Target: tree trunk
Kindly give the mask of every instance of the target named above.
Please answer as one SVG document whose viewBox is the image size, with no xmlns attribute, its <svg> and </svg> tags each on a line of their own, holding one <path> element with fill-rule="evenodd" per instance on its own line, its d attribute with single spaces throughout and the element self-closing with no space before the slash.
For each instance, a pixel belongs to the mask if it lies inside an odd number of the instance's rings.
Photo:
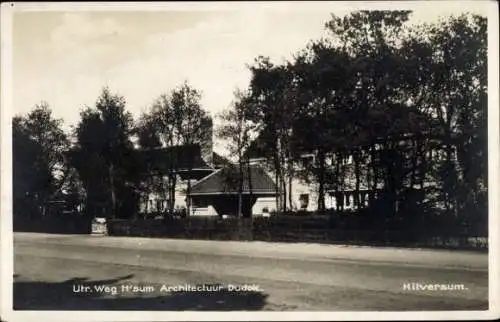
<svg viewBox="0 0 500 322">
<path fill-rule="evenodd" d="M 458 203 L 456 190 L 457 180 L 457 176 L 456 178 L 457 173 L 456 164 L 453 159 L 453 147 L 451 142 L 447 142 L 446 149 L 446 158 L 449 163 L 450 167 L 452 164 L 454 172 L 452 179 L 451 186 L 449 191 L 445 192 L 447 196 L 448 206 L 447 205 L 448 210 L 452 210 L 455 215 L 455 217 L 458 213 L 457 205 Z"/>
<path fill-rule="evenodd" d="M 276 211 L 281 212 L 283 211 L 282 206 L 282 195 L 283 191 L 281 191 L 282 187 L 281 182 L 281 169 L 279 159 L 276 151 L 274 154 L 274 166 L 275 174 L 276 194 Z"/>
<path fill-rule="evenodd" d="M 247 165 L 248 175 L 247 173 L 248 179 L 249 194 L 250 206 L 250 218 L 254 217 L 253 216 L 253 204 L 252 206 L 253 200 L 253 191 L 252 176 L 250 162 L 248 157 L 247 161 Z"/>
<path fill-rule="evenodd" d="M 175 203 L 176 199 L 175 195 L 176 189 L 176 174 L 174 173 L 170 173 L 169 178 L 169 189 L 170 209 L 170 214 L 172 215 L 175 209 Z"/>
<path fill-rule="evenodd" d="M 337 152 L 336 154 L 335 161 L 335 181 L 334 179 L 335 184 L 335 188 L 336 210 L 342 210 L 343 207 L 339 197 L 340 185 L 340 168 L 341 152 Z"/>
<path fill-rule="evenodd" d="M 319 151 L 317 156 L 318 156 L 317 160 L 318 164 L 318 182 L 319 186 L 318 193 L 318 204 L 317 209 L 321 212 L 325 210 L 325 155 L 324 151 Z"/>
<path fill-rule="evenodd" d="M 280 182 L 282 187 L 282 191 L 283 193 L 282 198 L 283 212 L 285 212 L 288 210 L 287 201 L 287 192 L 286 181 L 283 174 L 282 175 L 280 178 Z"/>
<path fill-rule="evenodd" d="M 410 190 L 414 190 L 413 189 L 416 183 L 416 173 L 418 165 L 418 152 L 419 150 L 418 143 L 417 139 L 414 139 L 410 142 L 412 142 L 412 146 L 410 150 L 412 154 L 411 159 L 412 157 L 412 166 L 410 178 Z"/>
<path fill-rule="evenodd" d="M 377 154 L 376 149 L 376 142 L 371 148 L 370 150 L 371 154 L 371 162 L 372 180 L 371 193 L 369 194 L 370 200 L 369 199 L 370 206 L 376 200 L 377 196 L 378 184 L 378 180 L 377 163 L 376 158 Z"/>
<path fill-rule="evenodd" d="M 286 177 L 287 167 L 286 169 L 287 164 L 286 157 L 286 149 L 284 149 L 285 143 L 284 145 L 281 138 L 278 145 L 279 149 L 278 154 L 279 158 L 280 176 L 280 182 L 282 189 L 283 194 L 282 197 L 282 204 L 283 210 L 284 212 L 288 211 L 287 196 L 288 192 L 287 191 Z"/>
<path fill-rule="evenodd" d="M 289 174 L 288 190 L 289 204 L 292 209 L 293 202 L 292 189 L 293 172 L 291 170 Z"/>
<path fill-rule="evenodd" d="M 397 158 L 397 152 L 394 146 L 392 140 L 389 144 L 388 150 L 390 151 L 390 157 L 386 158 L 385 166 L 387 171 L 386 176 L 386 188 L 385 188 L 388 192 L 388 201 L 390 208 L 390 212 L 389 212 L 391 220 L 396 216 L 397 211 L 398 195 L 397 182 L 399 178 L 395 177 L 397 176 L 395 166 L 395 161 L 400 162 L 399 158 Z"/>
<path fill-rule="evenodd" d="M 276 195 L 275 200 L 276 206 L 276 210 L 278 213 L 281 209 L 280 208 L 280 197 L 281 199 L 280 191 L 279 178 L 276 167 L 275 170 L 275 193 Z"/>
<path fill-rule="evenodd" d="M 370 198 L 371 193 L 370 188 L 372 187 L 372 183 L 373 177 L 370 167 L 371 160 L 371 148 L 370 146 L 366 152 L 368 156 L 367 155 L 366 171 L 366 188 L 368 191 L 368 197 L 364 199 L 368 202 L 368 205 L 371 200 L 371 196 Z"/>
<path fill-rule="evenodd" d="M 238 218 L 241 218 L 242 216 L 242 208 L 243 196 L 244 180 L 243 173 L 244 175 L 243 165 L 241 161 L 242 159 L 240 155 L 239 162 L 239 178 L 238 182 L 239 186 L 238 191 Z"/>
<path fill-rule="evenodd" d="M 424 185 L 427 174 L 428 166 L 429 163 L 431 163 L 430 160 L 428 162 L 426 154 L 427 150 L 428 147 L 430 149 L 429 145 L 421 142 L 420 147 L 420 173 L 420 187 L 422 191 L 422 195 L 424 195 Z"/>
<path fill-rule="evenodd" d="M 190 216 L 191 214 L 191 203 L 190 199 L 191 189 L 191 181 L 189 177 L 188 177 L 187 181 L 186 202 L 186 208 L 187 216 Z"/>
<path fill-rule="evenodd" d="M 116 197 L 114 181 L 114 168 L 112 163 L 111 163 L 108 169 L 109 169 L 110 184 L 111 202 L 111 211 L 110 218 L 112 219 L 116 218 Z"/>
<path fill-rule="evenodd" d="M 355 172 L 355 186 L 354 203 L 355 209 L 358 210 L 361 208 L 360 205 L 360 171 L 359 156 L 359 152 L 356 150 L 353 155 Z"/>
</svg>

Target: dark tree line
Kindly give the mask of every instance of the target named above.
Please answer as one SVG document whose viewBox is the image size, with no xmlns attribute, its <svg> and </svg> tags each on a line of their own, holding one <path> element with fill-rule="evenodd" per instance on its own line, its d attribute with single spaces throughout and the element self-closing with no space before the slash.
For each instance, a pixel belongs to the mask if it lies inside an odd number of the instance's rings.
<svg viewBox="0 0 500 322">
<path fill-rule="evenodd" d="M 61 121 L 54 119 L 46 102 L 38 105 L 25 117 L 17 116 L 13 118 L 12 126 L 13 142 L 13 202 L 14 212 L 22 213 L 29 217 L 34 216 L 38 213 L 45 214 L 47 210 L 47 203 L 57 195 L 65 184 L 69 173 L 64 153 L 69 145 L 68 139 L 61 127 Z"/>
<path fill-rule="evenodd" d="M 329 33 L 329 37 L 311 42 L 290 61 L 275 64 L 265 57 L 258 57 L 250 69 L 252 75 L 250 85 L 244 98 L 239 98 L 231 113 L 243 115 L 257 137 L 251 144 L 252 155 L 266 157 L 274 174 L 280 196 L 276 207 L 284 212 L 291 207 L 292 179 L 296 175 L 317 184 L 319 211 L 324 211 L 326 190 L 341 191 L 352 190 L 356 207 L 364 208 L 364 191 L 368 192 L 369 205 L 375 206 L 391 220 L 410 212 L 419 213 L 441 209 L 450 214 L 460 215 L 470 221 L 486 211 L 487 159 L 487 35 L 485 18 L 466 14 L 431 24 L 408 26 L 411 11 L 357 11 L 345 17 L 332 16 L 325 26 Z M 337 193 L 337 206 L 343 208 L 343 196 Z M 303 155 L 312 155 L 311 162 L 304 163 Z M 232 142 L 239 146 L 238 140 Z"/>
<path fill-rule="evenodd" d="M 149 194 L 154 193 L 170 198 L 171 202 L 168 210 L 173 211 L 177 177 L 174 172 L 175 160 L 167 160 L 168 168 L 150 168 L 149 160 L 142 157 L 134 143 L 142 150 L 197 144 L 209 138 L 212 121 L 208 113 L 201 108 L 199 91 L 184 83 L 167 95 L 162 95 L 138 121 L 134 122 L 131 114 L 127 111 L 125 98 L 104 88 L 94 107 L 86 107 L 81 112 L 79 121 L 68 135 L 62 129 L 62 121 L 54 118 L 47 104 L 38 105 L 26 116 L 15 116 L 13 122 L 14 212 L 17 217 L 46 216 L 55 211 L 54 201 L 65 202 L 68 211 L 81 211 L 91 217 L 128 218 L 136 216 L 140 211 L 139 207 L 141 199 L 147 203 Z M 83 204 L 83 209 L 77 208 Z"/>
<path fill-rule="evenodd" d="M 390 220 L 413 213 L 417 215 L 439 209 L 472 222 L 486 211 L 487 161 L 487 26 L 486 18 L 468 14 L 444 19 L 437 23 L 409 26 L 411 11 L 358 11 L 344 17 L 333 16 L 325 25 L 329 37 L 311 42 L 289 61 L 274 63 L 267 57 L 258 57 L 250 67 L 251 77 L 249 88 L 236 93 L 234 101 L 220 116 L 221 125 L 217 127 L 218 137 L 228 140 L 230 153 L 239 161 L 239 178 L 243 178 L 251 155 L 263 156 L 268 160 L 277 184 L 277 210 L 286 211 L 292 206 L 293 177 L 300 177 L 316 185 L 318 192 L 318 211 L 324 211 L 327 191 L 352 191 L 357 208 L 364 208 L 366 190 L 369 204 Z M 27 116 L 13 118 L 15 212 L 25 206 L 41 210 L 63 188 L 74 201 L 83 200 L 89 214 L 111 216 L 124 213 L 137 214 L 138 200 L 152 193 L 168 196 L 173 211 L 177 179 L 174 168 L 162 169 L 159 176 L 151 171 L 135 171 L 138 160 L 134 159 L 132 138 L 145 150 L 206 141 L 213 120 L 200 104 L 201 93 L 186 83 L 159 97 L 136 123 L 126 109 L 125 99 L 104 89 L 94 107 L 85 109 L 73 133 L 67 135 L 61 129 L 61 122 L 54 119 L 47 105 L 38 106 Z M 337 206 L 343 210 L 342 196 L 337 194 Z"/>
</svg>

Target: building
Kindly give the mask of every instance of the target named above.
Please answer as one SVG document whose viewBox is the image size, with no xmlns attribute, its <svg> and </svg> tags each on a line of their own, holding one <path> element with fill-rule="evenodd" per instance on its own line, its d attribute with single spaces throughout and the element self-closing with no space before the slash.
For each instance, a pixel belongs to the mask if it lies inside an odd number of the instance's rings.
<svg viewBox="0 0 500 322">
<path fill-rule="evenodd" d="M 238 213 L 240 188 L 239 171 L 237 165 L 207 148 L 199 145 L 186 145 L 166 148 L 161 148 L 138 151 L 139 159 L 143 173 L 148 176 L 147 183 L 141 198 L 140 207 L 140 212 L 146 214 L 154 214 L 165 213 L 172 209 L 176 212 L 192 216 L 233 216 Z M 256 215 L 264 215 L 275 209 L 276 189 L 274 182 L 264 170 L 255 164 L 245 168 L 241 182 L 242 212 L 243 216 L 249 216 L 251 212 Z"/>
<path fill-rule="evenodd" d="M 166 187 L 170 178 L 164 174 L 175 169 L 175 194 L 170 194 L 160 190 L 145 194 L 141 207 L 141 212 L 164 212 L 172 207 L 180 211 L 189 209 L 189 215 L 233 215 L 238 212 L 238 197 L 240 188 L 238 184 L 238 166 L 214 152 L 212 148 L 212 142 L 208 141 L 201 145 L 183 146 L 142 151 L 144 162 L 149 162 L 148 171 Z M 316 162 L 314 153 L 303 154 L 300 159 L 293 162 L 293 174 L 285 179 L 286 185 L 279 187 L 275 186 L 278 181 L 269 162 L 262 151 L 251 151 L 249 166 L 244 166 L 242 194 L 242 212 L 246 215 L 267 215 L 277 210 L 286 201 L 286 209 L 294 211 L 302 210 L 310 212 L 318 209 L 318 196 L 319 184 L 309 177 L 303 175 L 305 169 Z M 388 191 L 381 177 L 376 177 L 369 165 L 374 157 L 378 160 L 385 151 L 382 144 L 376 143 L 367 150 L 362 163 L 363 169 L 355 176 L 355 160 L 352 153 L 345 151 L 340 155 L 333 152 L 326 155 L 326 167 L 328 171 L 328 178 L 325 188 L 325 209 L 354 210 L 359 207 L 368 207 Z M 391 143 L 402 157 L 402 165 L 408 168 L 408 162 L 416 162 L 415 167 L 445 159 L 444 150 L 437 144 L 420 149 L 417 145 L 418 137 L 408 136 Z M 420 168 L 412 174 L 414 178 L 404 177 L 398 178 L 400 189 L 414 190 L 437 189 L 437 183 Z"/>
<path fill-rule="evenodd" d="M 381 158 L 389 151 L 383 147 L 390 140 L 386 140 L 376 143 L 371 147 L 365 147 L 365 154 L 359 164 L 361 169 L 356 178 L 354 152 L 345 150 L 340 156 L 334 152 L 326 153 L 325 166 L 327 174 L 327 179 L 325 185 L 325 208 L 339 210 L 355 210 L 359 208 L 367 207 L 388 195 L 388 187 L 381 176 L 373 173 L 374 169 L 369 166 L 372 162 L 379 163 Z M 400 165 L 407 172 L 398 177 L 398 189 L 413 193 L 420 194 L 425 190 L 426 200 L 435 199 L 439 191 L 439 184 L 427 168 L 429 164 L 440 165 L 446 158 L 446 151 L 438 141 L 430 139 L 425 147 L 418 145 L 419 136 L 407 135 L 392 142 L 393 148 L 399 155 Z M 282 195 L 282 199 L 286 199 L 286 208 L 293 211 L 301 210 L 314 211 L 318 209 L 318 198 L 319 184 L 311 176 L 307 177 L 303 175 L 305 169 L 316 162 L 314 153 L 303 153 L 299 159 L 293 161 L 293 175 L 285 175 L 285 186 L 286 190 Z M 261 166 L 271 178 L 275 178 L 272 164 L 267 158 L 262 157 L 263 153 L 256 148 L 251 151 L 251 164 Z M 453 163 L 457 159 L 455 147 L 452 151 Z M 268 198 L 268 204 L 276 204 L 276 198 Z M 439 202 L 433 202 L 437 207 L 445 207 Z M 375 171 L 386 171 L 379 166 Z M 416 169 L 409 172 L 408 169 Z"/>
<path fill-rule="evenodd" d="M 240 176 L 240 171 L 236 165 L 229 165 L 216 170 L 213 173 L 198 181 L 193 185 L 189 195 L 192 201 L 193 214 L 212 214 L 215 212 L 220 215 L 227 216 L 234 216 L 238 214 L 240 196 L 241 198 L 241 210 L 243 217 L 249 217 L 251 214 L 256 215 L 262 215 L 269 214 L 273 209 L 273 204 L 269 204 L 268 200 L 274 202 L 277 193 L 275 183 L 261 167 L 255 165 L 245 166 L 241 169 L 243 170 L 242 180 L 239 180 Z"/>
</svg>

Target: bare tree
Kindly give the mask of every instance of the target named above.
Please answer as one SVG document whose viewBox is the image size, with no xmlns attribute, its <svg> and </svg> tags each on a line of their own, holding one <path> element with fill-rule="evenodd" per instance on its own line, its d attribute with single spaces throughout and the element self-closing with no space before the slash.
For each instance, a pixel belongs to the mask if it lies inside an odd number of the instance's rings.
<svg viewBox="0 0 500 322">
<path fill-rule="evenodd" d="M 157 134 L 161 142 L 162 146 L 167 147 L 191 146 L 197 144 L 201 146 L 206 140 L 211 140 L 207 135 L 211 134 L 212 121 L 210 116 L 206 111 L 202 109 L 200 102 L 202 93 L 185 82 L 183 84 L 174 89 L 168 94 L 163 94 L 155 101 L 150 110 L 149 117 L 151 126 Z M 167 167 L 165 175 L 168 177 L 169 207 L 170 214 L 174 211 L 179 161 L 173 149 L 171 153 L 167 153 Z M 187 211 L 190 212 L 190 203 L 189 196 L 191 187 L 191 183 L 188 176 L 187 183 Z M 187 171 L 191 171 L 192 167 L 192 160 L 188 157 Z"/>
<path fill-rule="evenodd" d="M 219 116 L 221 120 L 222 124 L 218 127 L 216 132 L 218 137 L 229 142 L 229 151 L 232 157 L 237 158 L 238 168 L 238 217 L 242 216 L 243 195 L 245 178 L 245 168 L 247 172 L 246 175 L 249 186 L 250 200 L 253 198 L 252 186 L 251 169 L 249 159 L 245 154 L 250 145 L 252 136 L 255 130 L 255 124 L 249 119 L 248 115 L 252 108 L 252 104 L 248 99 L 248 93 L 242 91 L 236 90 L 234 94 L 235 98 L 230 107 L 223 111 Z"/>
</svg>

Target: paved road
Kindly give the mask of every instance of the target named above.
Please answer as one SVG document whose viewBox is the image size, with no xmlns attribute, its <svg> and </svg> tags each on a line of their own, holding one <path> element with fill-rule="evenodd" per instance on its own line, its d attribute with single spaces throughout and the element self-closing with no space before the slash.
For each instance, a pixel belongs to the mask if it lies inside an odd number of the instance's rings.
<svg viewBox="0 0 500 322">
<path fill-rule="evenodd" d="M 61 310 L 261 310 L 383 311 L 422 310 L 488 310 L 488 260 L 486 254 L 467 252 L 409 250 L 392 248 L 350 247 L 310 244 L 289 244 L 258 242 L 233 242 L 87 236 L 89 235 L 59 235 L 16 233 L 14 237 L 14 309 Z M 453 286 L 454 290 L 422 290 L 430 284 Z M 200 287 L 195 292 L 186 289 Z"/>
</svg>

